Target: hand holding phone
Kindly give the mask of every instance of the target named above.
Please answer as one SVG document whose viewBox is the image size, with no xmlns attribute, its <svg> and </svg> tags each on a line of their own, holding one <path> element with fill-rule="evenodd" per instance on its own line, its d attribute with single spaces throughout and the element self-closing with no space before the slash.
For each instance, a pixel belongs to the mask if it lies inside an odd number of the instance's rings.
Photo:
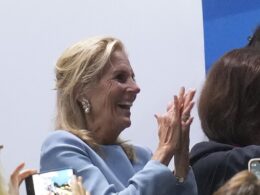
<svg viewBox="0 0 260 195">
<path fill-rule="evenodd" d="M 26 163 L 20 163 L 12 173 L 10 177 L 9 186 L 9 194 L 12 195 L 19 195 L 19 189 L 20 185 L 27 177 L 36 173 L 37 173 L 37 170 L 31 169 L 21 170 L 24 168 L 25 164 Z"/>
</svg>

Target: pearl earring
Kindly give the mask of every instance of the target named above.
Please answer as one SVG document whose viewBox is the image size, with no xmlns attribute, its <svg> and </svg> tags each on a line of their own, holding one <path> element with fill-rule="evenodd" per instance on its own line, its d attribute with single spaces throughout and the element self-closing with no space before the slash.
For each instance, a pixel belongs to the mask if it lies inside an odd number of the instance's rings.
<svg viewBox="0 0 260 195">
<path fill-rule="evenodd" d="M 89 114 L 90 112 L 91 105 L 90 104 L 88 100 L 84 98 L 83 99 L 81 103 L 82 103 L 82 106 L 86 114 Z"/>
</svg>

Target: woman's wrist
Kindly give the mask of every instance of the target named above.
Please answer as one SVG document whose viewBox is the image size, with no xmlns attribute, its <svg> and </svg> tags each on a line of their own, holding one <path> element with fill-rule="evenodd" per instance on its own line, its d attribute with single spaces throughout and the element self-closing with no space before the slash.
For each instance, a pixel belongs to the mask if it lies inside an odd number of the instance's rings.
<svg viewBox="0 0 260 195">
<path fill-rule="evenodd" d="M 176 179 L 179 183 L 183 183 L 186 179 L 188 175 L 189 171 L 191 167 L 188 165 L 189 166 L 185 166 L 187 167 L 181 171 L 179 171 L 179 172 L 175 170 L 173 173 Z"/>
<path fill-rule="evenodd" d="M 154 160 L 158 161 L 163 164 L 167 166 L 168 166 L 168 165 L 171 160 L 173 156 L 173 152 L 166 147 L 164 148 L 158 148 L 154 153 L 152 157 L 152 160 Z"/>
<path fill-rule="evenodd" d="M 186 180 L 184 179 L 186 178 L 182 177 L 175 176 L 175 177 L 177 181 L 177 182 L 182 183 Z"/>
<path fill-rule="evenodd" d="M 190 166 L 184 166 L 184 168 L 175 168 L 174 175 L 175 177 L 180 179 L 180 181 L 183 177 L 183 181 L 185 179 L 188 173 L 189 167 Z"/>
<path fill-rule="evenodd" d="M 181 155 L 176 154 L 174 157 L 174 166 L 175 168 L 174 175 L 179 178 L 186 178 L 189 168 L 189 157 L 188 153 L 184 154 L 179 154 Z"/>
</svg>

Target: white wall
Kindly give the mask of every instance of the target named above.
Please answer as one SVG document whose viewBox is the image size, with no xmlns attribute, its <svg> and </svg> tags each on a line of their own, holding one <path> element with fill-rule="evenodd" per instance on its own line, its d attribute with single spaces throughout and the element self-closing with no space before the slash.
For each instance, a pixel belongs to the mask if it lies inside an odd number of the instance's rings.
<svg viewBox="0 0 260 195">
<path fill-rule="evenodd" d="M 133 0 L 129 1 L 117 0 L 46 0 L 42 1 L 30 0 L 0 0 L 0 54 L 1 58 L 0 95 L 0 121 L 1 127 L 0 144 L 4 144 L 4 150 L 0 152 L 1 161 L 7 175 L 14 169 L 19 162 L 25 161 L 28 167 L 38 168 L 40 147 L 48 132 L 52 131 L 55 110 L 54 67 L 56 60 L 63 50 L 74 42 L 93 35 L 112 35 L 121 39 L 125 43 L 136 75 L 137 81 L 142 90 L 135 103 L 132 114 L 132 126 L 123 133 L 123 137 L 129 139 L 134 143 L 147 146 L 154 150 L 157 142 L 157 126 L 153 115 L 158 112 L 162 113 L 173 94 L 177 93 L 180 86 L 199 89 L 204 78 L 203 22 L 201 0 L 162 0 L 158 1 L 148 0 Z M 194 111 L 195 119 L 192 126 L 191 137 L 191 146 L 204 138 L 199 125 L 198 117 Z"/>
</svg>

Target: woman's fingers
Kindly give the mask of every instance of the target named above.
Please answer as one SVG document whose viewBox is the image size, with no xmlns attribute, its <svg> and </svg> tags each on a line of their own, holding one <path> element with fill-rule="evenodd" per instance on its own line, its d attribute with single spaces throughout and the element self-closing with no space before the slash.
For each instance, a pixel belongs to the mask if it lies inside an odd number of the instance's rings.
<svg viewBox="0 0 260 195">
<path fill-rule="evenodd" d="M 184 109 L 181 114 L 181 118 L 182 122 L 186 122 L 190 117 L 190 114 L 192 109 L 194 105 L 194 102 L 189 102 L 189 103 Z"/>
<path fill-rule="evenodd" d="M 167 113 L 172 113 L 178 109 L 176 106 L 176 103 L 178 106 L 179 102 L 179 98 L 175 95 L 174 95 L 172 100 L 170 102 L 167 107 Z"/>
<path fill-rule="evenodd" d="M 178 146 L 178 141 L 180 134 L 180 125 L 181 125 L 179 121 L 180 121 L 180 108 L 179 101 L 177 96 L 174 96 L 173 104 L 171 106 L 167 112 L 161 115 L 157 114 L 155 114 L 155 117 L 157 120 L 158 125 L 159 129 L 159 137 L 161 142 L 167 144 L 172 145 L 172 147 L 175 147 L 176 143 Z"/>
<path fill-rule="evenodd" d="M 20 185 L 23 180 L 27 177 L 31 175 L 36 173 L 38 171 L 34 169 L 31 169 L 25 170 L 21 172 L 22 168 L 23 169 L 25 165 L 25 163 L 20 163 L 22 164 L 19 164 L 13 172 L 10 177 L 10 181 L 12 184 L 16 184 Z"/>
<path fill-rule="evenodd" d="M 181 109 L 185 109 L 188 105 L 193 99 L 195 95 L 196 91 L 197 90 L 192 89 L 187 92 L 186 94 L 185 89 L 184 87 L 181 87 L 179 91 L 178 98 L 179 105 Z M 170 101 L 167 106 L 167 111 L 170 111 L 168 110 L 173 109 L 174 103 L 174 99 Z"/>
<path fill-rule="evenodd" d="M 78 176 L 73 175 L 72 181 L 71 185 L 72 183 L 72 194 L 77 195 L 89 195 L 89 194 L 84 188 L 82 182 L 82 178 L 81 176 L 77 177 Z"/>
<path fill-rule="evenodd" d="M 183 147 L 187 146 L 186 150 L 187 149 L 189 149 L 190 135 L 190 126 L 193 121 L 193 117 L 190 117 L 186 122 L 182 122 L 182 141 L 183 145 L 182 145 Z"/>
<path fill-rule="evenodd" d="M 190 117 L 187 121 L 183 122 L 182 121 L 182 126 L 186 128 L 186 127 L 190 127 L 191 123 L 192 123 L 194 118 L 192 117 Z M 184 130 L 185 130 L 185 129 L 184 128 Z"/>
<path fill-rule="evenodd" d="M 179 95 L 178 95 L 180 106 L 182 107 L 184 102 L 185 92 L 185 88 L 183 87 L 181 87 L 179 91 Z"/>
<path fill-rule="evenodd" d="M 185 94 L 184 99 L 184 108 L 188 106 L 186 105 L 190 104 L 188 103 L 192 101 L 195 95 L 196 91 L 197 90 L 191 89 L 193 90 L 190 90 Z"/>
<path fill-rule="evenodd" d="M 79 190 L 81 194 L 86 194 L 86 190 L 84 188 L 82 184 L 82 177 L 78 177 L 78 182 Z"/>
<path fill-rule="evenodd" d="M 20 194 L 19 193 L 19 187 L 22 182 L 27 177 L 37 172 L 36 170 L 32 169 L 30 169 L 22 171 L 25 165 L 25 163 L 22 163 L 18 165 L 12 173 L 10 177 L 9 186 L 9 194 L 16 195 Z"/>
<path fill-rule="evenodd" d="M 73 175 L 72 181 L 71 184 L 72 190 L 72 194 L 79 194 L 79 188 L 77 178 L 77 176 Z"/>
<path fill-rule="evenodd" d="M 28 169 L 23 171 L 19 174 L 18 179 L 19 186 L 24 180 L 24 179 L 31 175 L 35 174 L 36 172 L 37 174 L 37 170 L 33 169 Z"/>
<path fill-rule="evenodd" d="M 24 168 L 25 164 L 26 163 L 22 163 L 18 165 L 12 173 L 10 177 L 12 181 L 13 180 L 16 179 L 22 169 Z"/>
<path fill-rule="evenodd" d="M 189 146 L 189 140 L 190 126 L 193 120 L 193 117 L 190 116 L 191 111 L 194 105 L 194 102 L 189 102 L 188 106 L 183 111 L 181 118 L 181 123 L 182 135 L 182 139 L 183 147 L 187 146 L 188 144 Z"/>
<path fill-rule="evenodd" d="M 196 90 L 195 92 L 195 90 L 190 90 L 186 93 L 188 94 L 185 94 L 184 101 L 184 105 L 182 110 L 181 117 L 182 122 L 186 122 L 190 117 L 190 114 L 192 109 L 194 105 L 193 99 L 195 95 Z"/>
</svg>

